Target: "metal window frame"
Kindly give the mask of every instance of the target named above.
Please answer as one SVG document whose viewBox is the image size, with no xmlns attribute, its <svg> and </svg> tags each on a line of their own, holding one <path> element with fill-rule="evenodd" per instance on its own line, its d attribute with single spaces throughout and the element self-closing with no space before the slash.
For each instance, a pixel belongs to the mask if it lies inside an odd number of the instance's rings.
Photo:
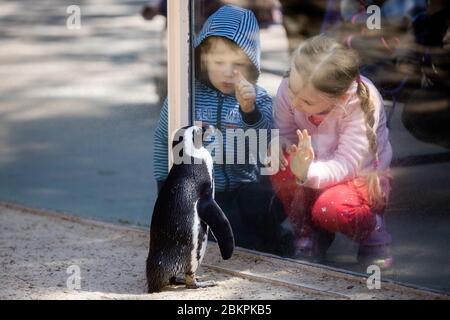
<svg viewBox="0 0 450 320">
<path fill-rule="evenodd" d="M 190 15 L 190 0 L 167 0 L 167 33 L 168 37 L 167 49 L 168 55 L 167 57 L 168 65 L 168 159 L 169 171 L 172 166 L 173 160 L 171 149 L 172 141 L 173 136 L 178 128 L 191 124 L 191 102 L 190 98 L 191 80 L 191 53 L 190 34 L 191 30 Z"/>
</svg>

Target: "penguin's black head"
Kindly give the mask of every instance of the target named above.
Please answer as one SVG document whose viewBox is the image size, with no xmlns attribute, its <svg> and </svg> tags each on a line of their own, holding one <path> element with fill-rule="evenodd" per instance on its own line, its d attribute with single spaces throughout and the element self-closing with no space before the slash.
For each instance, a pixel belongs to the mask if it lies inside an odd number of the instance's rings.
<svg viewBox="0 0 450 320">
<path fill-rule="evenodd" d="M 175 135 L 172 144 L 172 150 L 176 146 L 185 143 L 184 139 L 190 139 L 194 145 L 197 149 L 203 147 L 203 139 L 206 132 L 212 132 L 214 129 L 214 127 L 210 125 L 205 125 L 201 127 L 197 126 L 186 126 L 179 129 Z"/>
<path fill-rule="evenodd" d="M 181 146 L 185 144 L 185 139 L 189 139 L 193 142 L 198 141 L 199 137 L 201 142 L 202 137 L 202 129 L 196 126 L 186 126 L 177 130 L 177 131 L 174 136 L 172 143 L 172 148 L 173 150 L 176 146 L 183 147 Z"/>
<path fill-rule="evenodd" d="M 199 149 L 203 146 L 204 137 L 205 133 L 213 132 L 214 127 L 210 125 L 201 126 L 186 126 L 181 128 L 176 132 L 172 141 L 172 149 L 174 152 L 174 156 L 180 157 L 184 157 L 185 153 L 184 151 L 187 147 L 188 149 L 192 148 Z M 193 149 L 192 152 L 187 152 L 192 155 Z"/>
</svg>

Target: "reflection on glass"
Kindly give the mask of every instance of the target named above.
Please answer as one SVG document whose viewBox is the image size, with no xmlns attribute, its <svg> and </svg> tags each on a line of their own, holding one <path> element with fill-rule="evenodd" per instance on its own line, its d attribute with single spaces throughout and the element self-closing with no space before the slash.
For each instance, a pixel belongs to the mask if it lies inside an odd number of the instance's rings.
<svg viewBox="0 0 450 320">
<path fill-rule="evenodd" d="M 264 89 L 256 84 L 261 72 L 261 51 L 258 21 L 252 11 L 238 6 L 224 5 L 205 20 L 201 14 L 200 19 L 205 21 L 194 38 L 195 58 L 194 111 L 195 121 L 201 121 L 203 125 L 213 125 L 217 132 L 208 137 L 208 146 L 215 161 L 216 200 L 228 217 L 233 228 L 238 246 L 261 250 L 273 250 L 274 240 L 277 225 L 281 222 L 270 216 L 268 211 L 272 192 L 266 177 L 259 176 L 260 159 L 258 148 L 261 144 L 266 151 L 272 123 L 272 99 Z M 269 222 L 268 218 L 274 220 Z"/>
<path fill-rule="evenodd" d="M 193 6 L 194 30 L 194 120 L 216 127 L 217 132 L 205 138 L 215 160 L 216 199 L 231 222 L 239 246 L 297 259 L 317 262 L 365 273 L 368 265 L 376 264 L 383 268 L 383 276 L 444 290 L 450 290 L 446 265 L 450 262 L 446 242 L 449 233 L 448 206 L 446 200 L 450 194 L 449 171 L 449 76 L 449 32 L 448 9 L 442 1 L 210 1 L 195 1 Z M 261 175 L 268 139 L 262 139 L 260 132 L 278 128 L 282 153 L 271 156 L 280 160 L 281 171 L 274 175 Z M 244 161 L 239 162 L 239 150 L 245 150 Z M 242 129 L 245 135 L 241 140 L 236 129 Z"/>
</svg>

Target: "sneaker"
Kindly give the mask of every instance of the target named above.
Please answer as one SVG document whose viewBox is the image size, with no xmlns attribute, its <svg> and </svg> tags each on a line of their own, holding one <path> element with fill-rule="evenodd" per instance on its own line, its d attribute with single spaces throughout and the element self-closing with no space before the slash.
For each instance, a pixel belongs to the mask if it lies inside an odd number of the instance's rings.
<svg viewBox="0 0 450 320">
<path fill-rule="evenodd" d="M 364 267 L 372 265 L 376 265 L 383 269 L 388 269 L 392 267 L 393 262 L 393 258 L 391 248 L 392 239 L 390 235 L 387 231 L 385 227 L 384 219 L 382 215 L 376 214 L 377 224 L 375 229 L 364 242 L 360 244 L 357 256 L 358 263 Z"/>
<path fill-rule="evenodd" d="M 294 242 L 294 251 L 293 258 L 295 259 L 308 261 L 309 262 L 320 263 L 324 261 L 326 256 L 326 252 L 329 248 L 334 240 L 336 234 L 321 230 L 319 231 L 314 231 L 310 236 L 297 238 Z"/>
</svg>

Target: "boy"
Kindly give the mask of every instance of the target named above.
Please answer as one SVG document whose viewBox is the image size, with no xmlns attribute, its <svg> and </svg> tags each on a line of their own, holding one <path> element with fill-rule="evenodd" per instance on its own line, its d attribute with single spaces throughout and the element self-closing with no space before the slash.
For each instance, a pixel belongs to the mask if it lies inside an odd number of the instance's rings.
<svg viewBox="0 0 450 320">
<path fill-rule="evenodd" d="M 270 224 L 269 228 L 274 231 L 273 222 L 267 222 L 271 190 L 270 185 L 258 183 L 259 166 L 248 161 L 244 164 L 226 163 L 226 155 L 232 152 L 236 155 L 237 147 L 235 141 L 227 141 L 227 129 L 241 129 L 268 130 L 272 129 L 272 100 L 265 90 L 256 85 L 260 70 L 260 51 L 258 22 L 251 11 L 231 5 L 225 5 L 208 18 L 194 43 L 196 54 L 196 82 L 194 88 L 194 105 L 195 121 L 200 121 L 205 125 L 212 125 L 221 132 L 223 139 L 221 150 L 223 157 L 223 163 L 214 163 L 214 172 L 216 200 L 229 219 L 234 231 L 237 245 L 255 248 L 254 240 L 248 239 L 258 233 L 264 233 L 264 228 Z M 167 125 L 168 111 L 166 98 L 155 133 L 154 175 L 160 188 L 168 172 L 167 162 Z M 247 232 L 249 225 L 252 230 Z"/>
</svg>

